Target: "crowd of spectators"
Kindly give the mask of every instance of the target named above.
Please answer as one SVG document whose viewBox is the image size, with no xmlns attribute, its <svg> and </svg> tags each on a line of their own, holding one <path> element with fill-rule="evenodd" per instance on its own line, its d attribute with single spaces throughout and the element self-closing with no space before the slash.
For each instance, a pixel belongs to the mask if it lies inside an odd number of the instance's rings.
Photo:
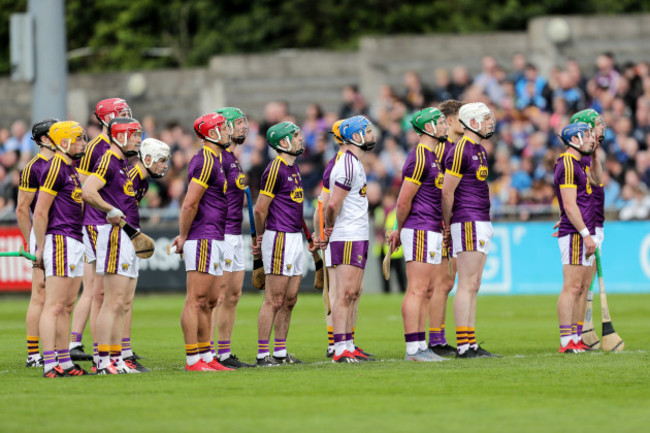
<svg viewBox="0 0 650 433">
<path fill-rule="evenodd" d="M 384 85 L 371 105 L 353 85 L 343 88 L 341 105 L 338 113 L 326 112 L 316 103 L 310 105 L 304 114 L 292 113 L 287 103 L 280 101 L 268 102 L 262 119 L 249 118 L 250 130 L 246 143 L 235 150 L 248 177 L 254 195 L 259 189 L 259 182 L 266 165 L 275 155 L 265 142 L 266 129 L 279 121 L 292 120 L 302 127 L 306 142 L 305 152 L 298 160 L 303 178 L 307 213 L 313 210 L 315 197 L 319 190 L 324 166 L 337 150 L 328 132 L 337 119 L 360 114 L 368 116 L 376 125 L 379 138 L 377 146 L 364 160 L 368 176 L 368 196 L 373 210 L 389 211 L 394 202 L 401 180 L 401 170 L 407 154 L 419 141 L 409 122 L 412 113 L 426 106 L 434 106 L 446 99 L 485 102 L 494 112 L 497 122 L 497 133 L 493 139 L 484 143 L 489 157 L 489 175 L 493 215 L 497 218 L 554 218 L 557 206 L 553 185 L 554 164 L 564 147 L 557 135 L 578 109 L 593 108 L 602 114 L 607 126 L 605 139 L 598 152 L 605 169 L 604 178 L 606 209 L 616 211 L 621 219 L 646 219 L 650 214 L 650 70 L 647 62 L 617 64 L 613 53 L 603 53 L 596 59 L 594 71 L 583 71 L 573 59 L 544 76 L 521 54 L 514 54 L 511 65 L 500 65 L 490 55 L 482 58 L 482 71 L 473 78 L 464 66 L 456 66 L 453 70 L 437 69 L 427 78 L 412 72 L 405 73 L 400 89 Z M 174 219 L 187 187 L 187 165 L 201 144 L 188 126 L 174 123 L 160 125 L 150 116 L 141 118 L 145 136 L 157 137 L 172 146 L 171 168 L 166 177 L 154 183 L 142 204 L 144 208 L 168 210 L 154 215 L 156 219 Z M 0 218 L 13 215 L 20 171 L 37 150 L 31 141 L 27 124 L 17 120 L 7 129 L 0 129 Z M 87 132 L 92 137 L 100 133 L 97 124 L 90 124 Z"/>
</svg>

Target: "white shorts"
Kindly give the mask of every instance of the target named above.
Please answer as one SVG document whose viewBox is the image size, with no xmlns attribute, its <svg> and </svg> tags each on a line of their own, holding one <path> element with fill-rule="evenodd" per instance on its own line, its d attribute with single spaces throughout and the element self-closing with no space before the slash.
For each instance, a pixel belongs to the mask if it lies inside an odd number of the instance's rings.
<svg viewBox="0 0 650 433">
<path fill-rule="evenodd" d="M 578 233 L 574 233 L 562 237 L 558 239 L 559 246 L 561 254 L 562 265 L 573 265 L 592 266 L 594 260 L 595 254 L 588 259 L 586 257 L 586 248 L 582 239 L 582 236 Z"/>
<path fill-rule="evenodd" d="M 197 240 L 187 240 L 183 248 L 185 265 L 186 271 L 196 271 L 210 274 L 214 276 L 219 276 L 223 275 L 223 270 L 221 265 L 224 255 L 224 241 L 205 239 L 199 239 Z"/>
<path fill-rule="evenodd" d="M 85 257 L 86 263 L 93 263 L 96 259 L 96 250 L 98 235 L 98 226 L 94 225 L 84 225 L 82 230 L 83 238 L 83 242 L 85 250 Z"/>
<path fill-rule="evenodd" d="M 604 228 L 602 227 L 596 227 L 595 230 L 595 235 L 594 239 L 597 245 L 601 250 L 602 253 L 602 246 L 604 239 Z"/>
<path fill-rule="evenodd" d="M 263 237 L 262 246 L 262 256 L 265 274 L 293 276 L 302 275 L 303 269 L 303 240 L 301 232 L 295 233 L 278 232 L 271 230 L 266 230 Z"/>
<path fill-rule="evenodd" d="M 456 257 L 459 252 L 468 251 L 478 251 L 488 255 L 490 242 L 494 232 L 490 221 L 468 221 L 468 222 L 456 223 L 451 224 L 451 232 L 453 247 L 453 256 Z"/>
<path fill-rule="evenodd" d="M 53 276 L 74 278 L 83 276 L 83 262 L 84 248 L 83 243 L 73 238 L 62 235 L 47 234 L 45 238 L 45 243 L 43 253 L 43 261 L 45 269 L 45 277 L 49 277 Z"/>
<path fill-rule="evenodd" d="M 442 245 L 443 241 L 442 234 L 437 232 L 424 230 L 416 230 L 408 228 L 403 228 L 400 234 L 400 238 L 402 245 L 404 256 L 406 262 L 413 261 L 432 264 L 440 264 L 442 259 Z"/>
<path fill-rule="evenodd" d="M 243 235 L 233 235 L 225 234 L 222 267 L 223 272 L 231 272 L 242 271 L 245 269 L 244 248 Z"/>
<path fill-rule="evenodd" d="M 139 269 L 139 259 L 136 255 L 135 249 L 127 234 L 120 227 L 109 224 L 98 226 L 96 257 L 96 275 L 113 274 L 122 275 L 131 278 L 137 278 Z"/>
</svg>

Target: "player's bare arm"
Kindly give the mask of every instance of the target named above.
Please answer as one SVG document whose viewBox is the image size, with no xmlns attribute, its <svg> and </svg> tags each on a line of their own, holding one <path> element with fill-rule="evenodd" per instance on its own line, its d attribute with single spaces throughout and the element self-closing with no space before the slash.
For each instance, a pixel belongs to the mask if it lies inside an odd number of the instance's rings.
<svg viewBox="0 0 650 433">
<path fill-rule="evenodd" d="M 260 194 L 256 203 L 254 210 L 254 222 L 256 230 L 257 235 L 256 244 L 253 248 L 253 254 L 261 254 L 261 247 L 263 236 L 265 229 L 265 225 L 270 205 L 273 198 L 267 195 Z"/>
<path fill-rule="evenodd" d="M 32 227 L 32 223 L 30 215 L 30 208 L 35 196 L 35 192 L 19 190 L 16 208 L 16 215 L 17 221 L 25 242 L 29 245 L 30 234 Z"/>
<path fill-rule="evenodd" d="M 184 200 L 179 217 L 179 234 L 173 241 L 172 246 L 175 246 L 178 254 L 180 254 L 183 250 L 183 246 L 188 235 L 193 221 L 197 213 L 199 204 L 206 190 L 206 188 L 196 182 L 190 182 L 187 193 Z"/>
</svg>

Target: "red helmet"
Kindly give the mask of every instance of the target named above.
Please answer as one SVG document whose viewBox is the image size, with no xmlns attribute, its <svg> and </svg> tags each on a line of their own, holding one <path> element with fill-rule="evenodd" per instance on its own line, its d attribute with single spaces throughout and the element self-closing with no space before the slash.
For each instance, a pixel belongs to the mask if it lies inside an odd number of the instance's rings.
<svg viewBox="0 0 650 433">
<path fill-rule="evenodd" d="M 129 138 L 135 133 L 142 133 L 142 128 L 140 124 L 137 120 L 129 118 L 113 118 L 108 125 L 108 130 L 109 140 L 117 145 L 123 150 L 126 146 Z M 137 150 L 124 152 L 128 157 L 137 155 Z M 118 141 L 117 136 L 120 133 L 125 133 L 125 137 L 123 142 Z"/>
<path fill-rule="evenodd" d="M 194 123 L 194 130 L 198 137 L 202 139 L 225 148 L 229 146 L 230 142 L 224 144 L 220 144 L 221 138 L 221 134 L 220 129 L 223 124 L 227 122 L 226 118 L 220 114 L 216 113 L 208 113 L 197 118 Z M 219 138 L 216 141 L 210 137 L 209 132 L 214 129 L 217 133 Z"/>
<path fill-rule="evenodd" d="M 98 102 L 95 109 L 95 115 L 101 124 L 106 127 L 108 126 L 108 122 L 103 119 L 107 116 L 110 116 L 108 120 L 109 121 L 114 118 L 119 116 L 121 112 L 127 111 L 127 117 L 131 117 L 132 114 L 129 106 L 125 100 L 120 98 L 109 98 Z"/>
</svg>

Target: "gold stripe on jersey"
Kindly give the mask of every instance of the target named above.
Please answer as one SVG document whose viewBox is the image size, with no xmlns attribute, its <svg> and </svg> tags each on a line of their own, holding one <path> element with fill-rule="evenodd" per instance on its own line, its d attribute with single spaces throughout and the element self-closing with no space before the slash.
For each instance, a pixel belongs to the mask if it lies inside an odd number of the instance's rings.
<svg viewBox="0 0 650 433">
<path fill-rule="evenodd" d="M 454 156 L 451 169 L 446 172 L 458 177 L 462 177 L 462 174 L 460 172 L 462 164 L 463 153 L 465 144 L 467 140 L 463 137 L 456 145 L 454 151 Z"/>
<path fill-rule="evenodd" d="M 130 180 L 134 180 L 138 175 L 142 180 L 144 177 L 139 165 L 135 165 L 128 173 L 128 176 Z"/>
<path fill-rule="evenodd" d="M 277 174 L 279 170 L 280 166 L 282 162 L 282 158 L 277 157 L 272 163 L 266 183 L 263 190 L 260 193 L 268 196 L 272 198 L 275 196 L 272 191 L 274 190 L 276 179 L 277 181 Z"/>
<path fill-rule="evenodd" d="M 119 226 L 113 226 L 111 230 L 110 236 L 109 249 L 109 261 L 106 269 L 106 273 L 116 273 L 117 271 L 118 250 L 119 246 L 119 235 L 121 230 Z"/>
<path fill-rule="evenodd" d="M 444 153 L 444 151 L 446 147 L 447 142 L 445 141 L 443 142 L 439 142 L 436 147 L 435 152 L 436 157 L 438 161 L 439 161 L 441 165 L 444 165 L 441 159 Z"/>
<path fill-rule="evenodd" d="M 105 179 L 107 171 L 111 161 L 112 156 L 117 156 L 116 154 L 108 150 L 102 157 L 98 166 L 97 170 L 92 174 L 99 178 L 106 184 L 106 179 Z"/>
<path fill-rule="evenodd" d="M 29 184 L 29 180 L 31 169 L 34 163 L 37 159 L 39 155 L 35 156 L 37 157 L 32 158 L 22 171 L 19 185 L 19 189 L 23 191 L 30 192 L 34 192 L 38 190 L 35 188 L 30 188 Z"/>
<path fill-rule="evenodd" d="M 211 150 L 203 147 L 203 165 L 201 173 L 198 179 L 194 178 L 198 183 L 208 189 L 208 181 L 210 178 L 212 172 L 214 161 L 213 156 L 210 154 Z"/>
<path fill-rule="evenodd" d="M 52 189 L 57 178 L 59 173 L 62 159 L 59 155 L 55 155 L 50 166 L 48 174 L 44 183 L 40 189 L 55 196 L 57 195 L 57 192 L 52 190 Z"/>
<path fill-rule="evenodd" d="M 91 170 L 95 167 L 90 167 L 90 161 L 92 156 L 94 152 L 94 149 L 99 142 L 103 140 L 108 142 L 108 139 L 102 134 L 100 134 L 91 141 L 88 145 L 85 154 L 80 161 L 79 166 L 77 170 L 82 174 L 87 175 L 91 175 Z"/>
<path fill-rule="evenodd" d="M 416 150 L 416 163 L 414 172 L 413 179 L 421 183 L 426 157 L 425 156 L 425 150 L 423 145 L 419 144 Z"/>
</svg>

